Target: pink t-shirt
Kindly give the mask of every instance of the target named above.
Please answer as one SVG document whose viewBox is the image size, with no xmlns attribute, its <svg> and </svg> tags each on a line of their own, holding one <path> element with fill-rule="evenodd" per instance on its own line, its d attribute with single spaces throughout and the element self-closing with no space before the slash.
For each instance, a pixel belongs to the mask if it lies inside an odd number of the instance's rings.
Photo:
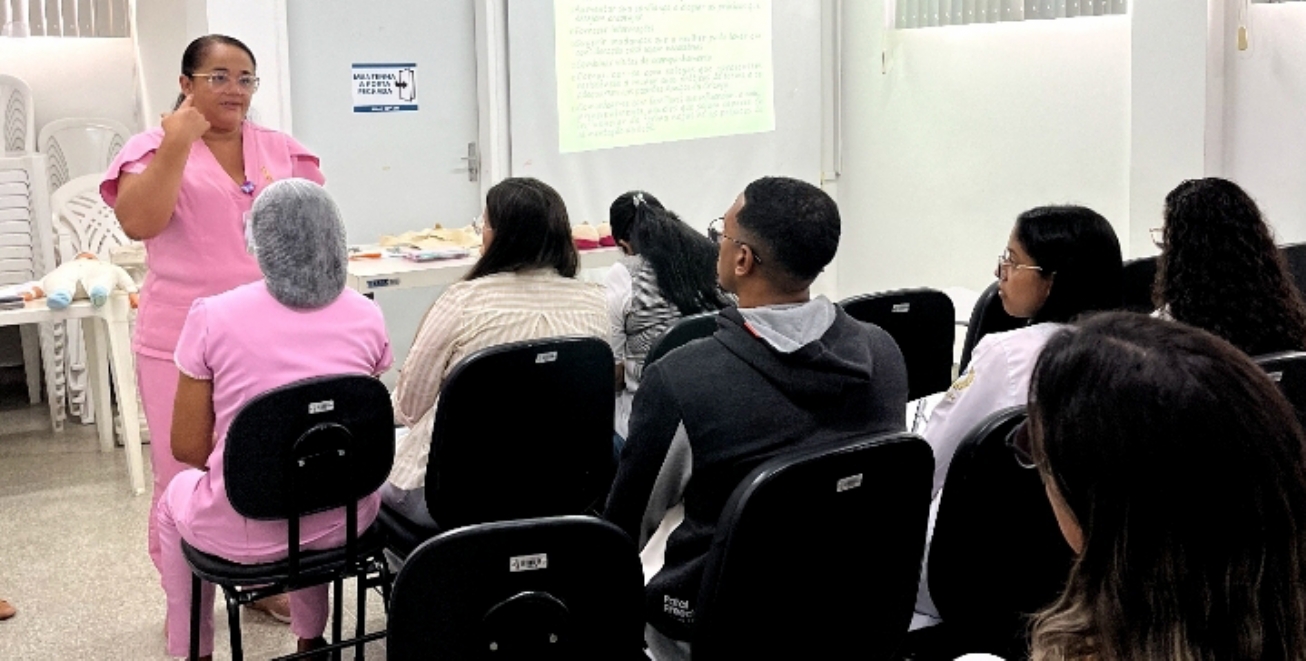
<svg viewBox="0 0 1306 661">
<path fill-rule="evenodd" d="M 182 177 L 176 208 L 166 228 L 157 236 L 145 241 L 149 271 L 142 289 L 133 350 L 155 358 L 170 359 L 191 304 L 197 298 L 214 295 L 262 278 L 256 259 L 245 250 L 244 216 L 260 191 L 275 180 L 296 177 L 324 183 L 318 158 L 286 134 L 245 121 L 242 130 L 245 177 L 254 189 L 247 193 L 225 171 L 202 139 L 194 141 Z M 100 186 L 101 196 L 110 207 L 116 206 L 120 174 L 144 172 L 164 138 L 162 129 L 155 128 L 135 136 L 128 141 L 108 169 Z"/>
<path fill-rule="evenodd" d="M 273 554 L 286 545 L 285 523 L 248 520 L 236 513 L 227 500 L 222 473 L 226 434 L 235 416 L 248 401 L 265 392 L 302 379 L 331 375 L 354 374 L 379 375 L 391 366 L 393 359 L 382 315 L 375 303 L 348 288 L 332 303 L 317 310 L 297 310 L 282 305 L 269 293 L 263 280 L 212 297 L 195 300 L 176 346 L 175 361 L 179 370 L 191 378 L 212 381 L 216 444 L 207 462 L 208 471 L 196 481 L 187 512 L 174 514 L 187 520 L 192 543 L 211 552 L 250 555 Z M 339 510 L 310 515 L 302 520 L 302 542 L 308 544 L 340 525 L 344 516 Z M 358 511 L 360 530 L 375 518 L 380 495 L 374 494 L 360 501 Z"/>
</svg>

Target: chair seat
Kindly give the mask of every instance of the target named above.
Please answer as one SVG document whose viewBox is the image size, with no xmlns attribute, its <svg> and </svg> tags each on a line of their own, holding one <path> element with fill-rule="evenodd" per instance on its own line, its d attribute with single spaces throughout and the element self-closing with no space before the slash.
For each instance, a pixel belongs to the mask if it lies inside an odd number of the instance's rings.
<svg viewBox="0 0 1306 661">
<path fill-rule="evenodd" d="M 183 539 L 182 544 L 183 553 L 194 574 L 207 582 L 230 586 L 253 586 L 288 581 L 291 573 L 289 558 L 262 564 L 240 564 L 196 549 Z M 299 557 L 299 570 L 295 584 L 313 585 L 332 580 L 346 560 L 346 550 L 343 545 L 329 550 L 305 552 Z M 357 539 L 356 558 L 364 558 L 380 554 L 385 538 L 378 520 Z"/>
<path fill-rule="evenodd" d="M 377 522 L 383 530 L 386 538 L 386 545 L 389 550 L 402 557 L 407 557 L 418 546 L 425 541 L 434 537 L 440 533 L 441 529 L 434 527 L 428 527 L 412 521 L 383 503 L 378 513 Z"/>
</svg>

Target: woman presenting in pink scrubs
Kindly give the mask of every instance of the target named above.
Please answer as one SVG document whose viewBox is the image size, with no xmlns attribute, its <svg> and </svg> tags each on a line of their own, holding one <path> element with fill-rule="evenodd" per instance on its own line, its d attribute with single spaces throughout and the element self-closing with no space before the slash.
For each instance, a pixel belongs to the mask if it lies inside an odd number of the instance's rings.
<svg viewBox="0 0 1306 661">
<path fill-rule="evenodd" d="M 174 111 L 163 118 L 161 127 L 132 137 L 110 166 L 99 188 L 104 201 L 113 208 L 126 235 L 145 242 L 149 271 L 142 290 L 133 344 L 142 403 L 151 434 L 151 457 L 154 478 L 148 548 L 156 568 L 161 568 L 158 532 L 153 511 L 168 484 L 185 466 L 172 457 L 170 433 L 179 373 L 172 356 L 188 312 L 196 298 L 212 296 L 263 278 L 256 259 L 246 251 L 244 219 L 260 191 L 275 180 L 296 177 L 324 183 L 318 159 L 288 135 L 256 125 L 245 118 L 252 96 L 258 87 L 255 58 L 247 46 L 235 38 L 212 34 L 192 41 L 183 54 L 179 81 L 182 94 Z M 289 611 L 283 599 L 264 604 L 262 609 L 285 621 Z"/>
</svg>

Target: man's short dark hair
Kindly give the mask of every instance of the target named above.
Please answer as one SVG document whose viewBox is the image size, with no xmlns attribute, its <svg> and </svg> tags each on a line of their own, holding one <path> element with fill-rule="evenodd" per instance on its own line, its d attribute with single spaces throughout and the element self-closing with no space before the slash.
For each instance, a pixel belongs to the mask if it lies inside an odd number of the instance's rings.
<svg viewBox="0 0 1306 661">
<path fill-rule="evenodd" d="M 760 243 L 760 255 L 764 264 L 774 265 L 781 275 L 787 275 L 796 285 L 805 286 L 815 279 L 834 257 L 838 247 L 841 225 L 838 207 L 830 196 L 813 184 L 786 177 L 765 177 L 750 183 L 744 192 L 744 204 L 737 216 L 738 225 L 754 240 Z"/>
</svg>

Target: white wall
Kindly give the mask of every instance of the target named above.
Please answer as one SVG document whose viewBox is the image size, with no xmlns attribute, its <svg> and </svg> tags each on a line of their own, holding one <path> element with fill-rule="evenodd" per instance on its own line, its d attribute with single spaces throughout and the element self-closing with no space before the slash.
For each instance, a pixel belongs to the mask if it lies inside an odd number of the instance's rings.
<svg viewBox="0 0 1306 661">
<path fill-rule="evenodd" d="M 283 0 L 135 0 L 135 32 L 143 72 L 142 101 L 148 126 L 158 126 L 160 114 L 172 110 L 179 88 L 180 61 L 185 48 L 195 38 L 212 33 L 225 34 L 241 40 L 253 51 L 257 60 L 261 85 L 251 104 L 250 116 L 255 121 L 268 127 L 289 131 L 291 120 L 289 96 L 288 45 L 286 41 L 286 8 Z"/>
<path fill-rule="evenodd" d="M 276 129 L 291 132 L 290 88 L 288 54 L 286 6 L 284 0 L 206 0 L 207 32 L 232 36 L 244 42 L 255 53 L 260 86 L 251 103 L 250 116 L 256 123 Z"/>
<path fill-rule="evenodd" d="M 159 125 L 161 113 L 172 111 L 179 89 L 180 62 L 185 49 L 191 40 L 208 32 L 208 24 L 204 0 L 135 0 L 133 4 L 133 28 L 140 67 L 141 105 L 144 124 L 151 127 Z"/>
<path fill-rule="evenodd" d="M 139 128 L 140 122 L 136 108 L 133 47 L 130 39 L 114 38 L 95 39 L 91 38 L 0 37 L 0 72 L 22 78 L 33 90 L 36 132 L 53 120 L 74 117 L 95 117 L 116 120 L 133 129 Z"/>
<path fill-rule="evenodd" d="M 1133 5 L 1131 14 L 1130 133 L 1129 171 L 1130 175 L 1128 245 L 1124 255 L 1151 255 L 1159 252 L 1149 239 L 1149 228 L 1162 226 L 1164 197 L 1182 181 L 1210 174 L 1213 163 L 1207 151 L 1219 152 L 1218 118 L 1222 113 L 1222 68 L 1220 61 L 1210 58 L 1211 48 L 1221 40 L 1207 28 L 1212 23 L 1207 3 L 1192 0 L 1151 0 Z"/>
<path fill-rule="evenodd" d="M 1231 45 L 1225 49 L 1226 73 L 1226 102 L 1224 141 L 1224 175 L 1242 185 L 1258 202 L 1282 242 L 1306 242 L 1306 3 L 1251 6 L 1251 49 L 1241 53 Z"/>
<path fill-rule="evenodd" d="M 840 296 L 910 286 L 965 286 L 979 290 L 992 281 L 994 268 L 1017 214 L 1030 207 L 1052 203 L 1080 203 L 1095 209 L 1112 221 L 1123 238 L 1127 237 L 1130 97 L 1130 24 L 1127 16 L 886 31 L 883 0 L 844 2 L 843 37 L 842 173 L 837 188 L 845 228 L 837 266 Z"/>
</svg>

